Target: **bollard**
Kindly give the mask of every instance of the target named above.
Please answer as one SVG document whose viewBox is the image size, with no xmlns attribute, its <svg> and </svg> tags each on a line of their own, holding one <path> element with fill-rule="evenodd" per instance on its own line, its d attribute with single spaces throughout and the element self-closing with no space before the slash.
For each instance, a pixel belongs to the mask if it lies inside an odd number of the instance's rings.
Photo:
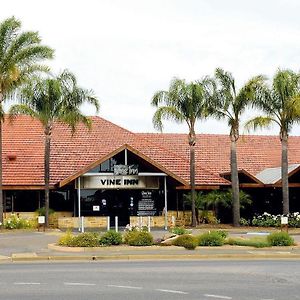
<svg viewBox="0 0 300 300">
<path fill-rule="evenodd" d="M 176 220 L 175 216 L 172 216 L 171 218 L 172 226 L 175 226 L 176 222 Z"/>
<path fill-rule="evenodd" d="M 118 216 L 115 216 L 115 231 L 118 232 Z"/>
<path fill-rule="evenodd" d="M 84 225 L 84 216 L 82 216 L 81 219 L 81 232 L 84 233 L 85 232 Z"/>
<path fill-rule="evenodd" d="M 148 232 L 152 231 L 151 230 L 151 218 L 152 217 L 148 216 Z"/>
<path fill-rule="evenodd" d="M 138 221 L 138 227 L 141 228 L 143 223 L 143 221 L 142 216 L 139 216 Z"/>
<path fill-rule="evenodd" d="M 110 216 L 107 216 L 107 231 L 111 230 L 110 229 Z"/>
</svg>

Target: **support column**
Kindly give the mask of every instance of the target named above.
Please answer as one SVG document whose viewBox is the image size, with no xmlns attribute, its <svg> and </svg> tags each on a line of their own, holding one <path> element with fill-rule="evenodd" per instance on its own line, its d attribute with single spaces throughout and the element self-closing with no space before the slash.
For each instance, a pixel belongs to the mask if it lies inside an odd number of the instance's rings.
<svg viewBox="0 0 300 300">
<path fill-rule="evenodd" d="M 165 208 L 164 206 L 165 214 L 165 228 L 163 229 L 167 230 L 168 228 L 168 215 L 167 200 L 167 191 L 166 176 L 164 178 L 164 192 Z"/>
<path fill-rule="evenodd" d="M 124 162 L 125 160 L 125 165 L 129 164 L 128 163 L 128 152 L 126 148 L 125 147 L 124 154 L 125 152 Z"/>
<path fill-rule="evenodd" d="M 79 226 L 78 231 L 81 231 L 81 202 L 80 200 L 81 196 L 80 183 L 80 177 L 78 177 L 77 181 L 78 189 L 77 187 L 78 199 L 78 222 Z"/>
</svg>

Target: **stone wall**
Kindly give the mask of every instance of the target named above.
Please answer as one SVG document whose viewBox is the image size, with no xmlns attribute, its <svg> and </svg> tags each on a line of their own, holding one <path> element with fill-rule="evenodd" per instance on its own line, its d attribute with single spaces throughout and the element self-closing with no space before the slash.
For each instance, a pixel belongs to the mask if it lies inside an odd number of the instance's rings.
<svg viewBox="0 0 300 300">
<path fill-rule="evenodd" d="M 84 217 L 84 227 L 89 228 L 107 228 L 107 217 Z M 66 217 L 62 218 L 58 218 L 58 228 L 78 228 L 80 224 L 79 221 L 80 221 L 78 217 Z"/>
</svg>

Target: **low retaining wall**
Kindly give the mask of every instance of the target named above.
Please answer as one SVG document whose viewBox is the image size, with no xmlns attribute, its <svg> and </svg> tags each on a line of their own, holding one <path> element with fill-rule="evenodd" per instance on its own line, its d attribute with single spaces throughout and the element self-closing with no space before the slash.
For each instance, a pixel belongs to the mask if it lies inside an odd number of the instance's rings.
<svg viewBox="0 0 300 300">
<path fill-rule="evenodd" d="M 84 217 L 84 227 L 93 228 L 106 228 L 107 226 L 107 217 Z M 67 217 L 65 218 L 59 218 L 58 221 L 58 228 L 78 228 L 80 223 L 79 224 L 80 221 L 78 217 Z"/>
</svg>

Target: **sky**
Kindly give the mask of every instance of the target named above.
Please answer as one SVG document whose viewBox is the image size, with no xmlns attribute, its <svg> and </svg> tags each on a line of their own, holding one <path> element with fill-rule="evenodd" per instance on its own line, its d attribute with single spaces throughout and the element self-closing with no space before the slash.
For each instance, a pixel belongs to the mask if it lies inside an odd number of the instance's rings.
<svg viewBox="0 0 300 300">
<path fill-rule="evenodd" d="M 207 75 L 213 75 L 215 68 L 220 67 L 232 73 L 239 88 L 253 76 L 264 73 L 270 79 L 278 68 L 289 68 L 298 72 L 300 68 L 300 1 L 296 0 L 128 0 L 53 0 L 49 1 L 31 0 L 1 0 L 0 21 L 13 15 L 22 21 L 22 30 L 38 31 L 43 43 L 55 49 L 55 59 L 48 63 L 56 74 L 65 69 L 72 71 L 77 77 L 80 86 L 93 90 L 100 101 L 100 116 L 133 132 L 156 132 L 151 121 L 155 110 L 150 104 L 152 97 L 157 90 L 168 90 L 171 79 L 175 77 L 191 81 L 200 79 Z M 196 133 L 222 133 L 227 134 L 229 130 L 226 122 L 208 120 L 196 123 Z M 164 121 L 164 132 L 187 132 L 187 126 Z M 82 109 L 86 115 L 96 115 L 94 108 L 85 105 Z M 278 128 L 274 127 L 269 130 L 255 132 L 261 134 L 278 134 Z M 244 116 L 245 120 L 257 114 L 249 109 Z M 292 134 L 300 135 L 300 125 L 293 128 Z"/>
</svg>

